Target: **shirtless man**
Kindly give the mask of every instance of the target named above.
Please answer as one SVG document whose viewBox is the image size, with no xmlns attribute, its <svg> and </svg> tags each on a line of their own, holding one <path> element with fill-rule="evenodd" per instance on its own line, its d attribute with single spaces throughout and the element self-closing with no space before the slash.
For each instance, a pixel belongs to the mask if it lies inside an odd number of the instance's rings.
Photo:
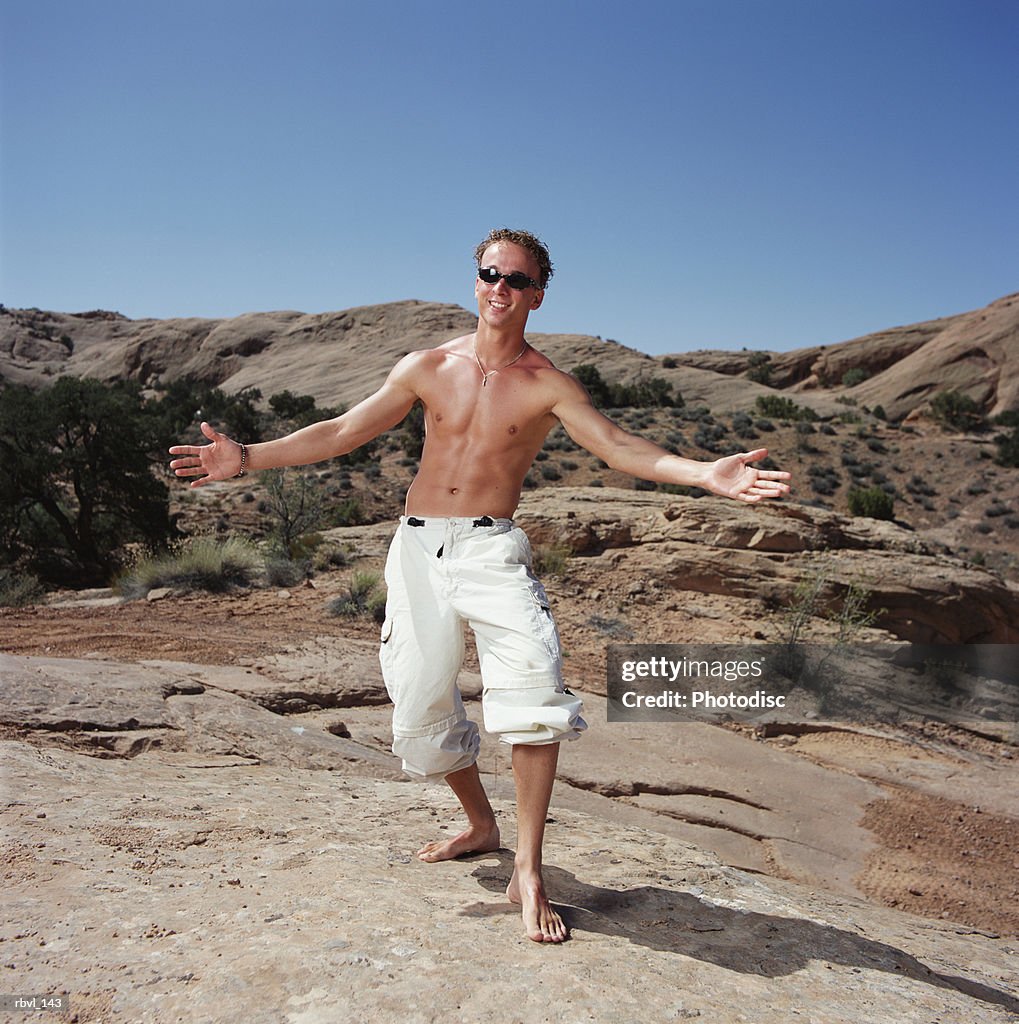
<svg viewBox="0 0 1019 1024">
<path fill-rule="evenodd" d="M 581 384 L 524 341 L 529 312 L 540 308 L 552 269 L 546 246 L 530 233 L 501 229 L 492 232 L 476 249 L 477 332 L 401 358 L 377 392 L 335 419 L 317 423 L 273 441 L 245 446 L 201 423 L 210 445 L 171 447 L 171 468 L 195 487 L 258 470 L 313 463 L 341 456 L 399 424 L 419 399 L 425 410 L 426 442 L 385 570 L 389 593 L 381 656 L 387 686 L 394 701 L 394 746 L 408 772 L 420 778 L 445 778 L 465 809 L 468 827 L 454 838 L 424 845 L 417 856 L 428 863 L 500 848 L 500 833 L 477 768 L 478 730 L 466 717 L 454 682 L 462 653 L 462 619 L 475 628 L 482 670 L 486 729 L 510 744 L 517 797 L 518 836 L 514 870 L 506 895 L 521 907 L 526 934 L 536 942 L 562 942 L 568 929 L 547 898 L 541 872 L 544 830 L 561 739 L 574 739 L 585 729 L 580 702 L 563 686 L 558 640 L 541 586 L 530 571 L 528 542 L 512 522 L 526 474 L 551 428 L 560 423 L 574 441 L 615 469 L 647 480 L 692 486 L 748 503 L 787 494 L 789 473 L 758 470 L 751 464 L 767 456 L 765 448 L 704 463 L 682 458 L 625 431 L 595 409 Z"/>
</svg>

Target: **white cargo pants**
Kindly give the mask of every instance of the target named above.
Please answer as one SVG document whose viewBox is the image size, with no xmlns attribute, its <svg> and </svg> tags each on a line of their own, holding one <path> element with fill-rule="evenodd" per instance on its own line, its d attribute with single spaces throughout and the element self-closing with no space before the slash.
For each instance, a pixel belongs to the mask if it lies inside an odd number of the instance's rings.
<svg viewBox="0 0 1019 1024">
<path fill-rule="evenodd" d="M 404 771 L 421 780 L 436 780 L 476 762 L 480 742 L 477 726 L 467 719 L 456 681 L 464 655 L 463 622 L 474 630 L 483 682 L 483 711 L 486 730 L 508 743 L 543 744 L 576 738 L 587 726 L 580 714 L 583 703 L 563 686 L 560 643 L 544 589 L 531 570 L 531 551 L 526 535 L 508 519 L 403 516 L 389 551 L 385 572 L 388 594 L 380 654 L 384 681 L 394 705 L 393 752 L 402 758 Z"/>
</svg>

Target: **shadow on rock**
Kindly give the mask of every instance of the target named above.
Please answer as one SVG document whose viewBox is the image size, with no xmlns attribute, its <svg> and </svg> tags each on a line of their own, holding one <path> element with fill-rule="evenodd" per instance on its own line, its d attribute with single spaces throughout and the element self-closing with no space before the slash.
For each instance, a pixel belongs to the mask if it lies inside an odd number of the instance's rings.
<svg viewBox="0 0 1019 1024">
<path fill-rule="evenodd" d="M 549 890 L 557 894 L 556 906 L 571 929 L 626 939 L 635 944 L 715 964 L 730 971 L 772 977 L 788 975 L 807 966 L 811 960 L 835 963 L 852 968 L 880 970 L 960 993 L 1019 1013 L 1019 998 L 969 979 L 935 973 L 914 957 L 897 948 L 836 927 L 801 918 L 790 918 L 721 907 L 684 892 L 650 886 L 614 890 L 584 883 L 569 872 L 546 864 L 542 870 Z M 513 868 L 512 853 L 502 850 L 485 856 L 499 858 L 499 864 L 480 866 L 471 873 L 485 889 L 503 895 Z M 503 908 L 481 905 L 464 911 L 471 916 L 486 916 Z"/>
</svg>

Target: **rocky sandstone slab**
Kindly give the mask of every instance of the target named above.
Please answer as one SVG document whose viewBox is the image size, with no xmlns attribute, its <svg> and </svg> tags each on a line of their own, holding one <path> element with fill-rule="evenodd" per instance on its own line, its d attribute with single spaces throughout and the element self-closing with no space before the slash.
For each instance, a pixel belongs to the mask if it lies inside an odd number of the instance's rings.
<svg viewBox="0 0 1019 1024">
<path fill-rule="evenodd" d="M 868 609 L 878 613 L 876 625 L 900 640 L 922 643 L 1015 643 L 1019 638 L 1019 589 L 987 571 L 950 556 L 897 524 L 790 505 L 752 506 L 657 494 L 611 491 L 613 501 L 606 501 L 607 488 L 563 488 L 540 494 L 524 493 L 517 518 L 535 544 L 565 544 L 576 554 L 609 556 L 618 574 L 654 579 L 661 587 L 750 598 L 788 607 L 805 577 L 824 577 L 818 598 L 833 609 L 840 607 L 849 587 L 855 584 L 869 591 Z"/>
<path fill-rule="evenodd" d="M 0 743 L 4 768 L 3 857 L 9 891 L 0 922 L 8 989 L 66 994 L 79 1022 L 248 1022 L 252 1024 L 485 1020 L 498 1005 L 507 1021 L 681 1020 L 783 1024 L 802 1016 L 820 1024 L 952 1021 L 1005 1024 L 1019 1013 L 1015 951 L 1010 943 L 727 868 L 682 841 L 572 811 L 558 811 L 549 825 L 545 877 L 572 930 L 572 941 L 553 949 L 524 939 L 517 912 L 502 895 L 511 870 L 513 834 L 507 827 L 503 850 L 462 861 L 426 866 L 411 855 L 418 842 L 454 826 L 455 804 L 447 790 L 269 765 L 192 767 L 150 751 L 129 762 Z M 504 801 L 495 801 L 503 822 L 513 820 Z"/>
<path fill-rule="evenodd" d="M 573 744 L 564 758 L 559 775 L 572 785 L 697 826 L 730 833 L 745 838 L 739 866 L 774 873 L 812 885 L 821 883 L 845 892 L 857 893 L 852 881 L 872 845 L 871 835 L 858 824 L 866 805 L 884 795 L 876 784 L 831 768 L 807 763 L 792 764 L 787 753 L 715 726 L 695 722 L 651 723 L 607 723 L 598 744 Z M 605 720 L 603 700 L 589 694 L 584 703 L 595 721 Z M 703 829 L 688 833 L 691 842 L 702 838 Z"/>
<path fill-rule="evenodd" d="M 126 665 L 95 659 L 34 659 L 0 655 L 0 724 L 9 730 L 30 730 L 41 739 L 79 747 L 100 755 L 131 757 L 151 748 L 241 757 L 253 763 L 280 764 L 392 778 L 400 777 L 392 758 L 325 731 L 295 728 L 284 718 L 239 695 L 198 681 L 202 674 L 217 675 L 206 666 L 179 664 Z M 244 670 L 226 669 L 222 674 L 235 679 Z"/>
</svg>

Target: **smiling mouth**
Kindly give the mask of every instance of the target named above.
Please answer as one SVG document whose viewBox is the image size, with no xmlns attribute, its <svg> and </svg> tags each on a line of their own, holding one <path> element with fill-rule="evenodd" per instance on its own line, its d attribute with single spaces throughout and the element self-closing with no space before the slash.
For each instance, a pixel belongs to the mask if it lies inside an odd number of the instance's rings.
<svg viewBox="0 0 1019 1024">
<path fill-rule="evenodd" d="M 493 308 L 497 310 L 502 310 L 510 308 L 508 303 L 501 303 L 494 300 L 489 300 L 489 305 Z"/>
</svg>

